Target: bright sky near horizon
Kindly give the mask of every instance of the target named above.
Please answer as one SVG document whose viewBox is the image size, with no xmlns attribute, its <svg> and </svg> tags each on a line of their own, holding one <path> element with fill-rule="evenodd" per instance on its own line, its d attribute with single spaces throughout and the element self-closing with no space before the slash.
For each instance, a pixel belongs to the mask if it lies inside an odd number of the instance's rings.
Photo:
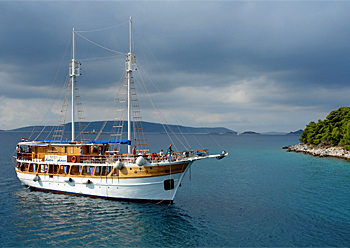
<svg viewBox="0 0 350 248">
<path fill-rule="evenodd" d="M 349 77 L 350 29 L 350 2 L 346 1 L 129 1 L 30 1 L 23 2 L 10 1 L 0 1 L 0 129 L 8 130 L 24 126 L 40 124 L 62 81 L 56 74 L 62 60 L 61 71 L 67 71 L 70 55 L 61 60 L 71 39 L 72 30 L 91 30 L 114 26 L 128 21 L 131 15 L 133 19 L 135 39 L 138 35 L 152 52 L 175 87 L 159 87 L 164 97 L 170 101 L 179 115 L 183 115 L 184 123 L 172 123 L 193 126 L 226 127 L 239 132 L 251 130 L 259 132 L 279 131 L 286 132 L 304 129 L 307 123 L 325 118 L 330 111 L 348 105 L 350 93 Z M 117 65 L 111 60 L 101 61 L 82 61 L 82 76 L 77 79 L 85 108 L 87 120 L 104 120 L 106 112 L 101 110 L 106 97 L 119 79 L 124 68 L 124 62 Z M 104 46 L 123 52 L 127 52 L 128 28 L 127 23 L 121 32 L 103 34 L 95 40 Z M 91 45 L 77 36 L 77 59 L 84 59 Z M 152 119 L 152 109 L 149 103 L 141 110 L 145 121 L 160 122 Z M 198 119 L 193 119 L 193 112 L 186 110 L 190 104 Z M 186 100 L 186 105 L 177 100 L 177 95 Z M 56 120 L 62 103 L 57 103 Z M 158 80 L 167 80 L 163 74 L 158 76 Z M 140 100 L 148 98 L 139 91 Z M 145 51 L 135 51 L 136 58 Z M 143 64 L 153 68 L 157 63 Z M 89 52 L 90 58 L 96 54 Z M 56 85 L 50 90 L 54 80 Z"/>
</svg>

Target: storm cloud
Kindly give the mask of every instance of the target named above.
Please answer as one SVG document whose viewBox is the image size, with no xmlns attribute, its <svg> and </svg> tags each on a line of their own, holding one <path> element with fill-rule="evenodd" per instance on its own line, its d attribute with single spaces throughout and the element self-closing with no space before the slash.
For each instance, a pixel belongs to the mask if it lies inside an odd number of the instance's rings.
<svg viewBox="0 0 350 248">
<path fill-rule="evenodd" d="M 257 1 L 253 2 L 233 1 L 195 1 L 191 2 L 173 1 L 112 1 L 84 2 L 78 1 L 30 2 L 0 2 L 0 129 L 11 129 L 23 126 L 39 124 L 51 104 L 60 107 L 60 103 L 50 103 L 63 90 L 62 85 L 67 75 L 71 51 L 69 47 L 73 28 L 79 31 L 100 29 L 127 22 L 131 15 L 134 24 L 133 37 L 136 57 L 140 64 L 138 70 L 148 69 L 156 74 L 157 89 L 150 87 L 149 92 L 157 101 L 165 97 L 170 106 L 181 115 L 186 125 L 197 126 L 222 126 L 238 131 L 254 130 L 259 132 L 276 131 L 288 132 L 303 129 L 308 122 L 324 118 L 331 110 L 348 105 L 350 89 L 349 85 L 350 25 L 350 2 Z M 77 79 L 87 112 L 87 120 L 103 120 L 108 111 L 98 107 L 107 98 L 124 71 L 124 56 L 103 60 L 83 60 L 100 56 L 114 56 L 109 52 L 91 49 L 93 45 L 77 35 L 77 57 L 82 60 L 82 76 Z M 85 37 L 106 47 L 122 52 L 127 52 L 128 34 L 128 23 L 117 28 L 117 32 L 100 32 L 97 37 L 90 33 L 79 33 Z M 155 121 L 151 105 L 142 91 L 138 91 L 140 100 L 144 106 L 141 110 L 146 121 Z M 144 59 L 143 54 L 151 51 L 158 61 Z M 170 87 L 164 83 L 169 80 L 176 86 Z M 58 112 L 51 112 L 53 120 Z M 198 118 L 193 119 L 193 110 Z M 161 108 L 170 107 L 165 104 Z"/>
</svg>

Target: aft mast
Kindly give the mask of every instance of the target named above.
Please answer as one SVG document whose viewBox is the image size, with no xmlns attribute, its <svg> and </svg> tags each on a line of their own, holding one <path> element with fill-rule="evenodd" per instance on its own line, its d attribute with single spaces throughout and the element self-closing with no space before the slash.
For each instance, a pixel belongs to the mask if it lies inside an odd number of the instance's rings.
<svg viewBox="0 0 350 248">
<path fill-rule="evenodd" d="M 76 76 L 79 76 L 80 74 L 80 63 L 76 61 L 75 60 L 75 32 L 73 27 L 72 48 L 72 59 L 70 67 L 71 87 L 71 107 L 72 105 L 71 112 L 71 123 L 72 125 L 71 130 L 72 128 L 71 137 L 71 141 L 74 141 L 75 139 L 75 131 L 74 126 L 75 128 L 75 124 L 74 119 L 75 121 L 74 112 L 74 105 L 75 107 L 74 101 L 75 97 L 74 96 L 74 84 Z"/>
<path fill-rule="evenodd" d="M 131 81 L 132 67 L 132 53 L 131 49 L 132 45 L 131 46 L 132 40 L 132 20 L 130 16 L 129 27 L 129 52 L 127 56 L 127 68 L 126 68 L 128 83 L 128 101 L 127 99 L 128 105 L 128 142 L 129 140 L 128 149 L 128 153 L 131 154 L 131 84 L 130 79 Z"/>
<path fill-rule="evenodd" d="M 74 29 L 73 27 L 72 50 L 72 66 L 71 83 L 71 89 L 72 103 L 71 101 L 72 107 L 71 119 L 72 128 L 71 135 L 71 139 L 73 142 L 75 138 L 74 121 L 74 90 L 75 72 L 75 34 Z"/>
</svg>

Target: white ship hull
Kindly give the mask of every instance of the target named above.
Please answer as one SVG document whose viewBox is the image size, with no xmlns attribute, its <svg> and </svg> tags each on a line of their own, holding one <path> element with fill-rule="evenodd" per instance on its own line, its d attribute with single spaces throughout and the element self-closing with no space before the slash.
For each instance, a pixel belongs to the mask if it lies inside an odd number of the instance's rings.
<svg viewBox="0 0 350 248">
<path fill-rule="evenodd" d="M 44 175 L 29 173 L 24 173 L 17 169 L 16 170 L 17 176 L 21 182 L 31 189 L 41 191 L 95 197 L 99 197 L 116 200 L 131 201 L 162 202 L 172 202 L 174 199 L 181 182 L 192 163 L 191 161 L 184 172 L 169 175 L 149 177 L 140 178 L 122 179 L 115 177 L 110 178 L 104 177 L 97 178 L 89 177 L 75 177 L 71 175 L 64 176 L 60 175 Z M 169 180 L 173 180 L 173 188 L 169 190 L 170 189 L 165 189 L 164 181 Z"/>
</svg>

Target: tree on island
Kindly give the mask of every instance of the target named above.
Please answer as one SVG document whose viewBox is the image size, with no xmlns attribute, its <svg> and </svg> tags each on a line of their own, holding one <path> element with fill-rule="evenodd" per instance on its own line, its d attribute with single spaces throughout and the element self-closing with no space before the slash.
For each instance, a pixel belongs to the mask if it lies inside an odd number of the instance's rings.
<svg viewBox="0 0 350 248">
<path fill-rule="evenodd" d="M 339 146 L 344 147 L 348 150 L 350 150 L 350 107 L 341 107 L 337 110 L 331 111 L 324 121 L 319 119 L 317 123 L 313 121 L 310 122 L 302 133 L 301 136 L 300 141 L 305 144 L 314 145 L 324 144 L 328 144 L 332 146 Z"/>
</svg>

